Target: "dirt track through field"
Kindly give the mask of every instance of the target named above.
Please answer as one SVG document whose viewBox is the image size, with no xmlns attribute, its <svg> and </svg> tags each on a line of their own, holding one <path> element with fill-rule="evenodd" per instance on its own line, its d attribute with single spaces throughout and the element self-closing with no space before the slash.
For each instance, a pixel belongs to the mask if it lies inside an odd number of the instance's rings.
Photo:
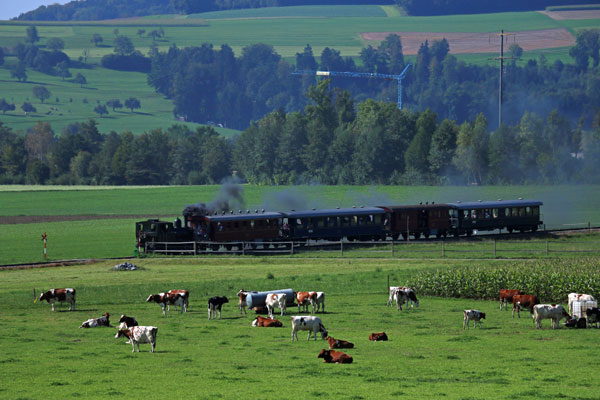
<svg viewBox="0 0 600 400">
<path fill-rule="evenodd" d="M 111 219 L 136 219 L 143 220 L 153 218 L 165 217 L 162 215 L 90 215 L 57 215 L 53 216 L 0 216 L 0 225 L 7 224 L 19 224 L 42 223 L 53 222 L 76 221 L 92 220 Z"/>
<path fill-rule="evenodd" d="M 430 45 L 432 41 L 445 38 L 448 42 L 450 47 L 450 53 L 454 54 L 467 53 L 498 53 L 500 46 L 500 37 L 498 33 L 470 33 L 450 32 L 446 33 L 432 32 L 371 32 L 360 34 L 364 40 L 381 41 L 390 34 L 395 33 L 401 37 L 403 54 L 416 55 L 421 44 L 428 40 Z M 512 43 L 518 44 L 524 51 L 569 46 L 575 45 L 575 39 L 569 31 L 562 29 L 509 32 L 505 32 L 505 52 Z"/>
</svg>

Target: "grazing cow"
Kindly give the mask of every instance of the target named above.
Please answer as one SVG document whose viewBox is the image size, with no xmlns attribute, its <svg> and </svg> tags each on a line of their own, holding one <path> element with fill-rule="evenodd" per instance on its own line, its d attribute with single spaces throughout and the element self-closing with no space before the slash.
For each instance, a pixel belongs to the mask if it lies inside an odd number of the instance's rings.
<svg viewBox="0 0 600 400">
<path fill-rule="evenodd" d="M 283 327 L 283 326 L 282 322 L 276 319 L 266 318 L 259 316 L 257 316 L 257 318 L 253 320 L 252 325 L 254 327 Z"/>
<path fill-rule="evenodd" d="M 228 297 L 220 296 L 213 296 L 215 297 L 211 297 L 208 301 L 208 319 L 216 319 L 217 310 L 219 314 L 219 319 L 221 319 L 221 313 L 222 305 L 229 302 L 227 298 Z"/>
<path fill-rule="evenodd" d="M 478 310 L 474 310 L 468 309 L 470 310 L 464 310 L 463 313 L 463 329 L 467 328 L 468 329 L 469 329 L 470 321 L 474 321 L 474 328 L 477 327 L 477 323 L 479 323 L 479 327 L 481 328 L 481 323 L 482 325 L 481 319 L 485 319 L 486 314 Z"/>
<path fill-rule="evenodd" d="M 382 333 L 371 333 L 369 337 L 369 340 L 372 341 L 388 341 L 388 338 L 385 332 L 380 332 Z"/>
<path fill-rule="evenodd" d="M 189 296 L 182 293 L 172 292 L 162 292 L 158 294 L 152 294 L 147 298 L 146 302 L 154 302 L 158 304 L 162 309 L 162 314 L 165 315 L 167 310 L 170 305 L 181 306 L 180 313 L 182 313 L 187 309 L 187 305 Z"/>
<path fill-rule="evenodd" d="M 52 311 L 55 311 L 55 302 L 66 302 L 71 304 L 69 310 L 75 310 L 75 298 L 76 290 L 73 288 L 61 288 L 59 289 L 51 289 L 40 294 L 39 301 L 47 300 L 46 301 L 52 304 Z"/>
<path fill-rule="evenodd" d="M 327 339 L 329 346 L 330 349 L 345 348 L 354 348 L 354 344 L 350 342 L 344 340 L 336 339 L 332 337 L 328 336 Z"/>
<path fill-rule="evenodd" d="M 389 296 L 387 305 L 390 306 L 394 302 L 398 303 L 398 297 L 402 300 L 400 304 L 400 311 L 402 305 L 405 302 L 412 307 L 414 306 L 419 307 L 419 302 L 416 296 L 416 294 L 413 288 L 400 286 L 389 286 Z"/>
<path fill-rule="evenodd" d="M 170 290 L 166 293 L 168 294 L 175 299 L 172 303 L 167 304 L 167 307 L 170 312 L 170 304 L 173 304 L 175 308 L 179 305 L 182 304 L 182 312 L 187 312 L 187 311 L 189 304 L 189 291 L 187 290 Z M 178 302 L 180 296 L 181 300 L 179 301 Z"/>
<path fill-rule="evenodd" d="M 265 304 L 266 305 L 268 314 L 270 318 L 274 318 L 273 314 L 273 310 L 275 307 L 280 308 L 281 312 L 281 316 L 285 315 L 286 309 L 287 295 L 284 293 L 271 293 L 266 295 Z"/>
<path fill-rule="evenodd" d="M 560 325 L 559 323 L 562 318 L 571 318 L 567 312 L 562 305 L 550 304 L 538 304 L 533 307 L 534 318 L 536 324 L 536 328 L 540 329 L 542 328 L 541 321 L 544 319 L 551 319 L 551 325 L 553 329 L 559 329 Z"/>
<path fill-rule="evenodd" d="M 347 354 L 339 351 L 322 349 L 318 355 L 318 358 L 323 358 L 324 363 L 353 363 L 353 358 Z"/>
<path fill-rule="evenodd" d="M 312 306 L 313 314 L 315 309 L 315 304 L 316 292 L 308 292 L 302 291 L 296 293 L 296 299 L 298 308 L 298 312 L 301 312 L 301 307 L 303 312 L 308 312 L 308 308 L 309 302 Z"/>
<path fill-rule="evenodd" d="M 238 291 L 237 295 L 239 300 L 238 303 L 240 314 L 241 315 L 242 315 L 242 310 L 244 314 L 247 314 L 246 309 L 246 298 L 248 293 L 251 293 L 248 291 L 244 291 L 246 290 L 242 289 Z"/>
<path fill-rule="evenodd" d="M 104 326 L 108 327 L 112 327 L 110 324 L 109 318 L 110 314 L 107 312 L 102 316 L 98 318 L 95 318 L 89 319 L 81 324 L 80 328 L 88 328 Z"/>
<path fill-rule="evenodd" d="M 595 327 L 598 328 L 600 323 L 600 308 L 596 307 L 592 308 L 588 308 L 586 311 L 587 318 L 588 322 L 588 326 L 591 327 L 593 323 L 597 326 Z"/>
<path fill-rule="evenodd" d="M 572 314 L 573 312 L 573 302 L 578 301 L 596 301 L 594 297 L 591 295 L 587 294 L 569 293 L 568 298 L 568 312 Z"/>
<path fill-rule="evenodd" d="M 325 292 L 310 292 L 310 296 L 315 300 L 312 303 L 313 309 L 313 313 L 318 312 L 320 309 L 322 313 L 324 313 L 325 305 Z M 315 311 L 315 307 L 316 305 L 316 309 Z"/>
<path fill-rule="evenodd" d="M 525 308 L 530 310 L 530 316 L 533 316 L 533 307 L 538 304 L 540 304 L 538 297 L 533 295 L 513 295 L 513 303 L 512 316 L 514 319 L 515 309 L 519 318 L 520 318 L 520 308 Z"/>
<path fill-rule="evenodd" d="M 138 326 L 139 325 L 135 318 L 126 316 L 127 315 L 122 315 L 119 320 L 120 326 L 119 324 L 119 329 L 126 329 L 134 326 Z"/>
<path fill-rule="evenodd" d="M 312 332 L 314 333 L 314 340 L 317 341 L 317 332 L 320 332 L 323 340 L 328 336 L 328 333 L 321 321 L 319 317 L 313 316 L 291 316 L 292 328 L 292 334 L 291 339 L 293 342 L 294 338 L 298 341 L 297 332 L 301 330 L 308 331 L 308 335 L 307 340 L 309 340 Z"/>
<path fill-rule="evenodd" d="M 132 344 L 132 352 L 135 352 L 135 347 L 137 343 L 138 353 L 139 351 L 139 343 L 151 343 L 151 348 L 150 352 L 154 352 L 156 344 L 156 340 L 157 332 L 158 328 L 153 326 L 135 326 L 123 330 L 119 330 L 115 336 L 115 338 L 123 337 L 127 337 Z"/>
<path fill-rule="evenodd" d="M 500 310 L 503 310 L 502 309 L 503 304 L 506 311 L 507 307 L 507 304 L 513 302 L 513 299 L 514 295 L 519 295 L 526 294 L 519 290 L 509 289 L 500 289 Z"/>
<path fill-rule="evenodd" d="M 567 328 L 586 329 L 587 327 L 587 320 L 584 316 L 580 318 L 574 318 L 566 319 L 563 323 Z"/>
</svg>

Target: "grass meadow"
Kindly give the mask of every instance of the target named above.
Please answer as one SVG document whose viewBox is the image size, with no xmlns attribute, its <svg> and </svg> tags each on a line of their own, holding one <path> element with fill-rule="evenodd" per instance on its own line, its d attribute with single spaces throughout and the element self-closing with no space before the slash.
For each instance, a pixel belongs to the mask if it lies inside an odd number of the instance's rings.
<svg viewBox="0 0 600 400">
<path fill-rule="evenodd" d="M 510 311 L 498 311 L 498 302 L 452 298 L 420 297 L 420 307 L 402 311 L 386 306 L 388 275 L 391 284 L 401 284 L 418 272 L 464 265 L 468 261 L 330 260 L 284 260 L 260 258 L 256 259 L 210 259 L 188 260 L 148 259 L 135 261 L 142 270 L 120 273 L 111 269 L 117 261 L 75 266 L 37 269 L 1 270 L 0 299 L 3 303 L 0 363 L 2 367 L 0 397 L 9 399 L 74 398 L 119 398 L 130 396 L 149 398 L 191 397 L 201 399 L 253 397 L 292 399 L 302 398 L 363 399 L 379 398 L 486 399 L 598 399 L 597 388 L 592 379 L 600 350 L 596 345 L 598 330 L 551 330 L 547 320 L 539 331 L 527 317 L 512 319 Z M 332 336 L 353 342 L 356 348 L 345 350 L 355 359 L 352 365 L 323 364 L 316 354 L 327 345 L 322 340 L 307 342 L 305 333 L 299 333 L 299 342 L 292 342 L 289 316 L 281 317 L 284 328 L 251 328 L 252 313 L 239 317 L 234 295 L 241 288 L 256 290 L 288 289 L 326 291 L 326 312 L 319 316 Z M 114 325 L 121 313 L 136 317 L 140 324 L 158 326 L 156 353 L 149 353 L 149 345 L 141 345 L 141 352 L 133 354 L 124 339 L 114 339 L 115 328 L 78 329 L 82 321 L 109 312 Z M 149 294 L 173 288 L 190 289 L 190 311 L 182 315 L 173 311 L 163 318 L 159 306 L 144 301 Z M 32 292 L 53 287 L 75 287 L 77 291 L 77 310 L 69 313 L 62 304 L 53 313 L 49 304 L 33 304 Z M 213 295 L 227 295 L 232 302 L 224 306 L 223 319 L 207 321 L 206 300 Z M 473 307 L 487 313 L 482 329 L 462 330 L 462 310 Z M 387 332 L 389 342 L 368 342 L 370 332 Z M 289 307 L 287 315 L 296 315 L 298 310 Z M 493 262 L 476 262 L 483 267 Z"/>
<path fill-rule="evenodd" d="M 9 217 L 28 217 L 28 223 L 1 224 L 0 233 L 0 265 L 43 261 L 41 237 L 42 232 L 48 233 L 48 260 L 119 257 L 132 256 L 135 245 L 135 222 L 144 219 L 143 215 L 159 216 L 163 219 L 171 220 L 179 216 L 186 205 L 201 202 L 208 203 L 217 196 L 220 186 L 138 187 L 106 187 L 0 186 L 0 221 Z M 595 199 L 600 198 L 600 185 L 572 186 L 445 187 L 357 186 L 319 186 L 271 187 L 244 185 L 245 209 L 285 210 L 290 208 L 290 199 L 306 208 L 348 207 L 354 205 L 412 204 L 429 201 L 439 202 L 529 198 L 543 200 L 542 217 L 548 229 L 573 227 L 600 226 L 600 217 Z M 344 257 L 419 258 L 494 258 L 494 242 L 482 240 L 481 242 L 457 242 L 439 243 L 399 244 L 392 250 L 391 245 L 369 249 L 345 249 Z M 523 240 L 512 243 L 504 242 L 496 244 L 496 257 L 539 257 L 569 255 L 566 250 L 589 250 L 594 252 L 598 250 L 597 236 L 586 235 L 573 244 L 564 239 L 547 238 L 552 242 L 546 255 L 546 237 L 539 241 Z M 113 218 L 70 221 L 47 221 L 48 216 L 56 218 L 63 216 L 112 216 Z M 340 257 L 340 250 L 313 253 L 310 257 Z"/>
<path fill-rule="evenodd" d="M 129 37 L 137 49 L 146 54 L 154 43 L 162 52 L 174 44 L 181 47 L 211 43 L 215 48 L 227 43 L 239 57 L 244 47 L 256 43 L 272 44 L 276 51 L 290 62 L 294 62 L 296 53 L 301 53 L 308 42 L 317 57 L 325 47 L 336 48 L 344 56 L 358 57 L 365 45 L 379 45 L 377 41 L 362 40 L 361 32 L 402 31 L 429 32 L 491 32 L 565 28 L 574 33 L 580 29 L 598 27 L 599 19 L 556 21 L 542 14 L 534 12 L 424 17 L 402 16 L 394 6 L 308 6 L 235 10 L 184 16 L 170 15 L 131 19 L 88 22 L 28 22 L 0 21 L 0 47 L 11 47 L 25 40 L 27 26 L 37 26 L 42 47 L 48 38 L 59 37 L 65 41 L 65 53 L 75 60 L 87 53 L 88 68 L 70 70 L 73 76 L 81 72 L 89 83 L 82 87 L 70 81 L 28 70 L 28 81 L 21 83 L 10 77 L 10 69 L 16 62 L 15 57 L 6 57 L 4 66 L 0 66 L 0 91 L 8 101 L 18 106 L 16 110 L 0 116 L 2 122 L 17 130 L 26 130 L 39 121 L 51 123 L 55 132 L 60 133 L 67 124 L 92 118 L 96 119 L 102 132 L 130 130 L 135 133 L 169 127 L 174 123 L 171 101 L 154 92 L 147 84 L 145 74 L 110 70 L 100 67 L 100 57 L 113 52 L 114 30 Z M 96 104 L 115 98 L 123 100 L 132 96 L 141 100 L 141 109 L 132 112 L 122 109 L 100 118 L 93 111 Z M 571 63 L 568 47 L 525 52 L 523 60 L 543 54 L 550 63 L 558 59 Z M 460 59 L 479 64 L 494 63 L 490 54 L 459 54 Z M 33 85 L 45 85 L 53 94 L 44 104 L 32 96 Z M 161 26 L 166 35 L 157 41 L 137 33 L 140 28 L 148 32 Z M 31 101 L 38 111 L 27 116 L 19 108 L 24 101 Z M 90 41 L 94 33 L 102 35 L 103 43 L 97 47 Z M 217 128 L 222 135 L 233 135 L 236 131 Z"/>
</svg>

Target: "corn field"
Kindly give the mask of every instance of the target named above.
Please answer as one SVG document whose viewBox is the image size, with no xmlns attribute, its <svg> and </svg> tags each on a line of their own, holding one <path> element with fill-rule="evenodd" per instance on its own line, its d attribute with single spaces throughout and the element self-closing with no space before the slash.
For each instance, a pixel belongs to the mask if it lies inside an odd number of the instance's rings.
<svg viewBox="0 0 600 400">
<path fill-rule="evenodd" d="M 540 260 L 532 262 L 517 262 L 499 267 L 461 267 L 454 269 L 424 272 L 411 279 L 409 286 L 413 287 L 419 294 L 438 296 L 483 299 L 498 299 L 500 289 L 518 289 L 530 294 L 537 295 L 542 303 L 553 302 L 558 303 L 567 301 L 568 294 L 572 292 L 591 294 L 596 298 L 600 298 L 600 259 L 594 258 L 578 259 Z"/>
</svg>

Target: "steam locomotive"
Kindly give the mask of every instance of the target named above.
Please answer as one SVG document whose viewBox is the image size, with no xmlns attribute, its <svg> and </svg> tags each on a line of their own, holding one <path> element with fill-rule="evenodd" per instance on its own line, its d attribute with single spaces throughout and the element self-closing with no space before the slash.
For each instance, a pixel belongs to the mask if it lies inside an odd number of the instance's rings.
<svg viewBox="0 0 600 400">
<path fill-rule="evenodd" d="M 185 212 L 183 222 L 179 218 L 173 222 L 152 219 L 135 223 L 139 248 L 153 248 L 156 242 L 196 242 L 202 249 L 211 248 L 215 250 L 222 244 L 230 249 L 242 242 L 253 248 L 257 246 L 314 240 L 337 241 L 344 239 L 351 241 L 417 239 L 421 238 L 471 235 L 477 231 L 535 232 L 541 226 L 540 212 L 541 200 L 512 200 L 484 201 L 410 205 L 359 207 L 278 212 L 259 210 L 252 211 L 201 213 Z"/>
</svg>

